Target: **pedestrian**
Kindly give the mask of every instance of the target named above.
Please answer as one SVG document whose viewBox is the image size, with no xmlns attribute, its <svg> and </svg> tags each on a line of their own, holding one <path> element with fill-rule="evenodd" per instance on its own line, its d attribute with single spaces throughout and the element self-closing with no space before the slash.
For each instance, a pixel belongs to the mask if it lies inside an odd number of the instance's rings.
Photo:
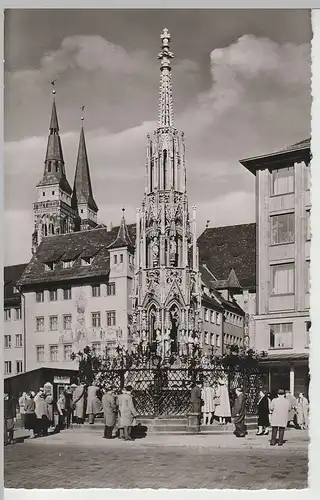
<svg viewBox="0 0 320 500">
<path fill-rule="evenodd" d="M 301 392 L 298 397 L 297 400 L 296 408 L 297 412 L 297 424 L 300 429 L 306 429 L 308 426 L 308 419 L 309 403 L 307 398 L 305 397 L 303 392 Z"/>
<path fill-rule="evenodd" d="M 270 422 L 269 421 L 270 407 L 271 401 L 269 400 L 267 392 L 265 390 L 261 390 L 259 395 L 258 408 L 258 430 L 256 435 L 264 435 L 262 434 L 268 435 L 269 431 Z"/>
<path fill-rule="evenodd" d="M 8 393 L 5 393 L 4 396 L 4 445 L 8 444 L 13 443 L 14 431 L 14 426 L 16 419 L 16 406 L 14 401 Z"/>
<path fill-rule="evenodd" d="M 296 413 L 296 398 L 291 394 L 290 390 L 286 390 L 285 392 L 285 396 L 286 398 L 289 402 L 290 406 L 288 414 L 288 418 L 287 425 L 288 427 L 293 426 L 295 426 L 294 419 L 295 421 Z"/>
<path fill-rule="evenodd" d="M 212 414 L 214 413 L 215 409 L 214 401 L 215 397 L 215 392 L 213 388 L 206 382 L 205 381 L 203 388 L 201 392 L 202 405 L 203 421 L 203 425 L 208 425 L 211 421 Z"/>
<path fill-rule="evenodd" d="M 64 429 L 65 425 L 65 418 L 66 414 L 65 405 L 65 397 L 63 392 L 61 392 L 57 401 L 58 419 L 58 424 L 59 430 L 60 430 Z"/>
<path fill-rule="evenodd" d="M 234 435 L 237 437 L 243 437 L 247 434 L 246 429 L 245 421 L 246 409 L 246 405 L 245 396 L 243 392 L 242 388 L 238 387 L 235 391 L 236 393 L 236 397 L 232 412 L 232 416 L 234 420 L 234 427 L 235 425 Z"/>
<path fill-rule="evenodd" d="M 89 418 L 89 424 L 94 424 L 96 415 L 101 412 L 101 402 L 98 397 L 99 389 L 97 382 L 93 382 L 91 386 L 88 387 L 87 394 L 87 409 L 86 413 L 88 414 Z"/>
<path fill-rule="evenodd" d="M 116 405 L 117 399 L 113 387 L 109 387 L 105 392 L 102 398 L 102 405 L 104 416 L 104 438 L 108 439 L 112 439 L 112 432 L 116 422 L 117 410 L 117 403 Z"/>
<path fill-rule="evenodd" d="M 72 411 L 73 413 L 72 400 L 73 396 L 72 391 L 70 386 L 65 386 L 64 394 L 65 404 L 65 416 L 66 428 L 69 429 L 72 421 Z"/>
<path fill-rule="evenodd" d="M 282 446 L 284 442 L 284 432 L 287 425 L 288 419 L 288 414 L 291 409 L 291 404 L 289 400 L 285 395 L 284 390 L 280 389 L 278 391 L 278 397 L 272 400 L 270 408 L 271 414 L 271 426 L 272 428 L 270 445 L 275 447 L 276 443 L 277 436 L 279 433 L 278 441 L 278 445 Z"/>
<path fill-rule="evenodd" d="M 73 410 L 73 414 L 74 420 L 77 425 L 85 423 L 84 422 L 84 402 L 85 388 L 84 384 L 77 385 L 75 385 L 72 398 Z"/>
<path fill-rule="evenodd" d="M 137 415 L 137 412 L 134 406 L 133 401 L 132 395 L 131 394 L 132 388 L 129 384 L 122 392 L 118 398 L 118 405 L 119 424 L 118 426 L 120 430 L 123 429 L 122 434 L 121 432 L 119 437 L 127 441 L 132 440 L 131 433 L 131 429 L 134 419 Z"/>
<path fill-rule="evenodd" d="M 25 422 L 24 426 L 26 430 L 31 430 L 32 432 L 31 438 L 35 438 L 36 436 L 37 424 L 37 417 L 35 412 L 36 406 L 34 399 L 35 396 L 33 392 L 29 391 L 26 396 L 25 409 Z"/>
<path fill-rule="evenodd" d="M 48 423 L 46 402 L 45 403 L 46 396 L 44 392 L 44 388 L 42 386 L 38 392 L 34 399 L 35 405 L 35 411 L 37 419 L 37 425 L 35 431 L 37 435 L 46 435 L 49 426 Z"/>
<path fill-rule="evenodd" d="M 21 422 L 21 428 L 24 428 L 25 414 L 25 406 L 27 395 L 26 397 L 26 392 L 22 392 L 20 396 L 18 401 L 19 407 L 20 416 Z"/>
<path fill-rule="evenodd" d="M 219 418 L 219 425 L 225 425 L 227 419 L 231 418 L 231 413 L 230 400 L 227 386 L 225 381 L 222 377 L 218 383 L 218 387 L 216 391 L 215 400 L 215 416 Z"/>
<path fill-rule="evenodd" d="M 191 406 L 191 410 L 193 414 L 197 414 L 198 416 L 198 425 L 200 425 L 200 423 L 201 417 L 200 419 L 201 411 L 201 389 L 198 382 L 196 382 L 192 384 L 192 385 L 190 397 Z"/>
<path fill-rule="evenodd" d="M 45 414 L 48 420 L 48 424 L 49 428 L 54 426 L 53 403 L 53 388 L 52 383 L 48 382 L 44 385 L 45 403 Z"/>
</svg>

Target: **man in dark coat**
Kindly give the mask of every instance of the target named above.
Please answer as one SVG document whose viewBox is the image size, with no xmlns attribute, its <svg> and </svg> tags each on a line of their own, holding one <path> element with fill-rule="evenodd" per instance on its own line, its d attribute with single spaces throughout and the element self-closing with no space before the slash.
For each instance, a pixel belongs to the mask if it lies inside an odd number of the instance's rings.
<svg viewBox="0 0 320 500">
<path fill-rule="evenodd" d="M 246 413 L 245 400 L 245 396 L 243 393 L 242 388 L 236 388 L 236 399 L 232 411 L 232 418 L 234 419 L 234 423 L 235 427 L 234 434 L 237 437 L 245 437 L 246 433 L 245 417 Z"/>
<path fill-rule="evenodd" d="M 16 406 L 14 401 L 9 394 L 4 394 L 4 445 L 6 445 L 13 442 L 14 429 L 14 425 L 16 416 Z"/>
<path fill-rule="evenodd" d="M 192 413 L 197 414 L 199 423 L 200 425 L 201 413 L 201 389 L 198 384 L 199 383 L 193 383 L 190 396 L 191 408 Z"/>
</svg>

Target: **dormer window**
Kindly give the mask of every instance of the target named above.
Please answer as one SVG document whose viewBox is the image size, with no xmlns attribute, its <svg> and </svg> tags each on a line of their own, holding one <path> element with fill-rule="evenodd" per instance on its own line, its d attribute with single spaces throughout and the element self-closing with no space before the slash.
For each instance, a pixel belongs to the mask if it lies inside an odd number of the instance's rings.
<svg viewBox="0 0 320 500">
<path fill-rule="evenodd" d="M 81 264 L 83 267 L 92 265 L 93 257 L 83 257 L 81 260 Z"/>
<path fill-rule="evenodd" d="M 73 267 L 74 261 L 72 260 L 66 260 L 68 261 L 63 261 L 62 265 L 63 269 L 68 269 Z"/>
<path fill-rule="evenodd" d="M 55 269 L 56 265 L 56 263 L 52 262 L 47 262 L 49 263 L 45 263 L 45 271 L 53 271 Z"/>
</svg>

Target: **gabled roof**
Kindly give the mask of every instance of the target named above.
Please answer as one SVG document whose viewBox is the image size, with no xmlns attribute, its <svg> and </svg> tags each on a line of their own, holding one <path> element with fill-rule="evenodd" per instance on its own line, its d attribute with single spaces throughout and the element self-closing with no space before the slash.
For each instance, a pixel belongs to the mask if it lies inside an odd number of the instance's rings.
<svg viewBox="0 0 320 500">
<path fill-rule="evenodd" d="M 220 281 L 225 280 L 227 285 L 232 268 L 242 288 L 255 289 L 256 283 L 256 223 L 211 228 L 207 228 L 198 239 L 200 265 L 206 264 L 208 268 L 215 278 Z"/>
<path fill-rule="evenodd" d="M 89 165 L 86 146 L 84 131 L 83 126 L 81 129 L 78 152 L 75 175 L 73 192 L 72 197 L 72 208 L 77 209 L 78 204 L 87 204 L 94 212 L 98 212 L 98 208 L 93 196 Z"/>
<path fill-rule="evenodd" d="M 311 150 L 310 152 L 311 139 L 308 138 L 288 146 L 280 150 L 266 154 L 240 160 L 239 160 L 241 164 L 247 168 L 251 173 L 255 174 L 257 170 L 268 167 L 269 168 L 280 168 L 288 166 L 288 162 L 293 163 L 297 161 L 305 161 L 307 164 L 311 158 Z"/>
<path fill-rule="evenodd" d="M 9 266 L 4 267 L 4 305 L 12 305 L 16 303 L 19 304 L 20 302 L 20 293 L 14 293 L 14 287 L 24 271 L 28 264 L 24 263 L 26 264 L 21 264 Z"/>
<path fill-rule="evenodd" d="M 110 262 L 108 246 L 114 241 L 119 231 L 119 227 L 114 227 L 111 231 L 107 231 L 107 228 L 91 229 L 90 230 L 52 236 L 44 237 L 31 261 L 26 268 L 20 280 L 21 286 L 28 286 L 44 284 L 56 283 L 69 280 L 81 280 L 91 278 L 102 278 L 108 275 L 110 267 Z M 92 257 L 92 262 L 87 266 L 81 266 L 81 257 L 86 258 Z M 63 261 L 74 260 L 72 268 L 63 268 Z M 132 238 L 134 238 L 135 228 L 135 224 L 128 225 L 128 230 Z M 49 257 L 51 261 L 56 263 L 53 270 L 46 270 L 45 264 L 50 262 Z"/>
</svg>

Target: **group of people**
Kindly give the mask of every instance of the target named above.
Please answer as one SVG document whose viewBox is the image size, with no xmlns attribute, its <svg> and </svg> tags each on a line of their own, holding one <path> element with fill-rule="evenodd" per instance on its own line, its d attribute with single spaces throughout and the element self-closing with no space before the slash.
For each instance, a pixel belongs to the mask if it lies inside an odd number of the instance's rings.
<svg viewBox="0 0 320 500">
<path fill-rule="evenodd" d="M 83 384 L 67 386 L 59 394 L 55 403 L 53 396 L 53 386 L 48 382 L 36 392 L 32 391 L 23 392 L 19 398 L 18 404 L 21 421 L 21 427 L 31 431 L 31 438 L 43 436 L 68 428 L 73 424 L 80 425 L 84 423 L 86 414 L 90 424 L 94 424 L 96 416 L 103 413 L 104 417 L 104 438 L 108 439 L 112 438 L 113 430 L 117 423 L 119 437 L 125 440 L 131 440 L 132 427 L 137 414 L 131 393 L 132 387 L 128 386 L 121 391 L 116 391 L 112 386 L 102 390 L 95 381 L 87 387 Z M 5 445 L 13 441 L 14 427 L 16 419 L 16 403 L 9 395 L 5 393 L 4 404 L 4 423 Z M 87 403 L 85 408 L 85 398 Z"/>
<path fill-rule="evenodd" d="M 191 391 L 191 397 L 192 411 L 200 417 L 202 412 L 202 424 L 207 425 L 212 424 L 214 419 L 218 419 L 219 425 L 224 425 L 232 419 L 234 426 L 234 435 L 239 438 L 246 436 L 247 432 L 245 421 L 246 411 L 246 405 L 245 396 L 241 387 L 235 389 L 235 394 L 234 403 L 231 408 L 229 393 L 225 380 L 220 379 L 216 388 L 214 388 L 205 382 L 201 388 L 199 383 L 195 383 Z M 199 425 L 201 419 L 199 417 Z"/>
<path fill-rule="evenodd" d="M 264 390 L 260 390 L 260 395 L 258 403 L 258 428 L 257 435 L 268 435 L 271 426 L 271 438 L 270 445 L 275 446 L 278 436 L 278 445 L 282 446 L 284 442 L 284 433 L 286 427 L 294 426 L 299 429 L 306 429 L 308 426 L 308 419 L 309 403 L 303 392 L 296 398 L 292 395 L 289 390 L 285 391 L 279 388 L 276 398 L 272 398 L 270 393 Z"/>
</svg>

